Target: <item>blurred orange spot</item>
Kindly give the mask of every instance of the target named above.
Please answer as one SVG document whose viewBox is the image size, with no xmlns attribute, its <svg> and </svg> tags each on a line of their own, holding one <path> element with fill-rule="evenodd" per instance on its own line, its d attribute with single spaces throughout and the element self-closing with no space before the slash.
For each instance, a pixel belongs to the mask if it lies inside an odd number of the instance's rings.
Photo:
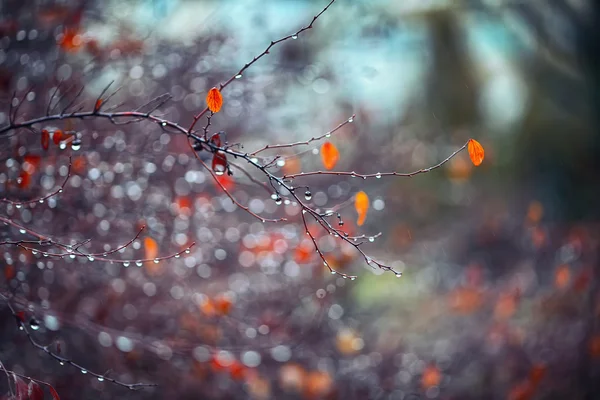
<svg viewBox="0 0 600 400">
<path fill-rule="evenodd" d="M 218 295 L 213 302 L 215 311 L 220 315 L 227 315 L 230 313 L 232 306 L 232 301 L 230 297 L 225 295 Z"/>
<path fill-rule="evenodd" d="M 336 346 L 339 352 L 345 355 L 350 355 L 355 354 L 362 349 L 364 344 L 363 341 L 354 330 L 348 329 L 341 329 L 336 336 Z"/>
<path fill-rule="evenodd" d="M 305 397 L 313 398 L 323 396 L 327 394 L 331 391 L 333 383 L 332 379 L 327 372 L 317 371 L 308 373 L 306 377 L 304 388 L 304 393 Z"/>
<path fill-rule="evenodd" d="M 461 287 L 456 289 L 449 294 L 449 302 L 451 309 L 455 312 L 462 314 L 469 314 L 479 309 L 482 304 L 483 298 L 482 293 L 478 290 L 470 288 Z"/>
<path fill-rule="evenodd" d="M 233 379 L 239 381 L 244 379 L 246 375 L 247 369 L 243 364 L 238 361 L 234 361 L 229 367 L 229 372 L 232 378 Z"/>
<path fill-rule="evenodd" d="M 216 176 L 216 178 L 215 178 L 227 191 L 231 191 L 234 187 L 235 186 L 235 182 L 233 178 L 227 174 L 223 174 L 223 175 Z"/>
<path fill-rule="evenodd" d="M 308 263 L 311 260 L 314 253 L 312 241 L 308 240 L 304 240 L 296 247 L 294 256 L 297 263 L 300 264 Z"/>
<path fill-rule="evenodd" d="M 248 391 L 252 399 L 260 400 L 267 399 L 271 399 L 271 386 L 268 380 L 257 376 L 256 376 L 248 380 L 247 385 Z"/>
<path fill-rule="evenodd" d="M 289 175 L 299 173 L 301 170 L 301 161 L 298 157 L 294 156 L 285 159 L 285 164 L 283 167 L 283 172 L 285 175 Z"/>
<path fill-rule="evenodd" d="M 199 306 L 200 309 L 203 314 L 209 317 L 213 316 L 216 314 L 216 310 L 214 304 L 211 299 L 207 298 L 206 298 L 202 300 Z"/>
<path fill-rule="evenodd" d="M 528 209 L 527 214 L 527 218 L 528 222 L 533 223 L 538 223 L 541 219 L 543 215 L 543 207 L 541 203 L 537 201 L 532 201 L 529 206 Z"/>
<path fill-rule="evenodd" d="M 22 171 L 17 181 L 19 188 L 24 189 L 28 188 L 31 184 L 31 174 L 25 171 Z"/>
<path fill-rule="evenodd" d="M 533 398 L 534 394 L 534 390 L 532 386 L 531 386 L 529 382 L 524 382 L 515 386 L 510 392 L 508 396 L 508 400 L 529 400 Z"/>
<path fill-rule="evenodd" d="M 79 51 L 83 43 L 82 36 L 78 33 L 78 29 L 76 28 L 65 27 L 63 31 L 62 36 L 58 41 L 59 46 L 66 52 L 75 52 Z"/>
<path fill-rule="evenodd" d="M 84 156 L 78 156 L 73 160 L 72 165 L 73 171 L 78 174 L 83 174 L 81 173 L 85 172 L 86 160 Z"/>
<path fill-rule="evenodd" d="M 438 386 L 441 380 L 442 375 L 438 368 L 432 365 L 426 367 L 422 375 L 421 383 L 423 388 L 427 389 L 434 386 Z"/>
<path fill-rule="evenodd" d="M 532 242 L 536 248 L 540 248 L 541 247 L 545 244 L 546 240 L 546 235 L 545 231 L 541 228 L 537 227 L 532 230 L 531 234 L 531 238 Z"/>
<path fill-rule="evenodd" d="M 494 312 L 494 316 L 495 318 L 504 320 L 509 318 L 515 313 L 517 305 L 517 297 L 511 293 L 506 294 L 502 294 L 498 300 L 495 307 Z"/>
<path fill-rule="evenodd" d="M 561 289 L 565 289 L 570 282 L 571 278 L 571 274 L 569 266 L 566 264 L 564 264 L 559 266 L 555 272 L 555 284 L 556 288 Z"/>
<path fill-rule="evenodd" d="M 282 388 L 287 391 L 295 391 L 299 392 L 303 388 L 306 375 L 306 371 L 300 366 L 296 364 L 291 363 L 287 364 L 280 368 L 279 373 L 279 383 Z"/>
<path fill-rule="evenodd" d="M 590 355 L 591 355 L 595 358 L 600 358 L 600 335 L 597 335 L 592 338 L 590 342 Z"/>
<path fill-rule="evenodd" d="M 448 163 L 447 172 L 450 179 L 456 182 L 460 182 L 468 180 L 472 173 L 473 167 L 464 159 L 459 157 L 455 157 Z"/>
<path fill-rule="evenodd" d="M 589 284 L 592 278 L 592 271 L 588 268 L 583 268 L 579 273 L 575 279 L 573 286 L 574 290 L 578 292 L 581 292 L 586 290 L 589 286 Z"/>
<path fill-rule="evenodd" d="M 155 259 L 158 255 L 158 245 L 156 241 L 150 237 L 146 237 L 144 238 L 145 258 L 151 260 Z"/>
<path fill-rule="evenodd" d="M 532 385 L 537 386 L 541 381 L 545 375 L 547 370 L 546 366 L 545 366 L 541 364 L 534 364 L 530 370 L 529 379 Z"/>
</svg>

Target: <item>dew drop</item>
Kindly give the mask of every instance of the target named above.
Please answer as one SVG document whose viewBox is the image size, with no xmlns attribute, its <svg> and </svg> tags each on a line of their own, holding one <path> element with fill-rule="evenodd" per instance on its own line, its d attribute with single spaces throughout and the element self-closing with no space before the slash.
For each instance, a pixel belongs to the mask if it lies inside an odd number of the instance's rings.
<svg viewBox="0 0 600 400">
<path fill-rule="evenodd" d="M 39 322 L 34 318 L 32 318 L 29 323 L 30 328 L 35 331 L 39 330 L 40 326 Z"/>
<path fill-rule="evenodd" d="M 81 371 L 82 374 L 87 374 L 87 370 L 83 369 Z"/>
<path fill-rule="evenodd" d="M 348 120 L 349 123 L 352 123 L 354 121 L 354 117 L 350 117 Z"/>
<path fill-rule="evenodd" d="M 273 193 L 272 195 L 271 193 L 271 199 L 276 200 L 279 196 L 277 194 Z"/>
<path fill-rule="evenodd" d="M 353 281 L 357 278 L 354 276 L 350 277 L 351 280 Z"/>
<path fill-rule="evenodd" d="M 65 363 L 61 361 L 60 360 L 59 365 L 64 366 L 65 364 Z"/>
<path fill-rule="evenodd" d="M 39 203 L 43 204 L 44 203 L 44 199 L 40 199 L 39 202 Z"/>
<path fill-rule="evenodd" d="M 140 260 L 139 260 L 135 262 L 136 266 L 141 267 L 143 264 L 144 263 Z"/>
<path fill-rule="evenodd" d="M 22 234 L 25 234 L 26 232 L 26 230 L 25 229 L 21 229 L 18 231 Z"/>
<path fill-rule="evenodd" d="M 312 193 L 308 190 L 307 190 L 304 195 L 305 195 L 305 200 L 310 201 L 312 198 Z"/>
<path fill-rule="evenodd" d="M 280 197 L 276 198 L 275 201 L 276 205 L 281 205 L 282 203 L 282 198 Z"/>
<path fill-rule="evenodd" d="M 129 267 L 130 263 L 131 262 L 125 261 L 127 262 L 123 262 L 123 265 L 125 268 Z"/>
<path fill-rule="evenodd" d="M 374 242 L 375 240 L 375 238 L 374 237 L 370 237 L 368 238 L 369 242 Z"/>
<path fill-rule="evenodd" d="M 22 205 L 21 204 L 17 204 L 14 206 L 18 209 L 22 208 Z"/>
<path fill-rule="evenodd" d="M 381 179 L 382 176 L 381 173 L 377 173 L 376 176 L 377 179 Z"/>
<path fill-rule="evenodd" d="M 75 254 L 71 254 L 68 256 L 72 259 L 75 259 L 76 257 L 76 255 Z"/>
<path fill-rule="evenodd" d="M 190 254 L 191 251 L 188 247 L 185 251 L 186 254 Z"/>
<path fill-rule="evenodd" d="M 161 124 L 163 127 L 168 125 L 167 124 L 166 122 L 162 122 Z"/>
<path fill-rule="evenodd" d="M 60 142 L 59 147 L 62 150 L 66 149 L 66 143 L 64 142 Z"/>
<path fill-rule="evenodd" d="M 331 274 L 334 275 L 336 274 L 336 271 L 331 271 Z"/>
<path fill-rule="evenodd" d="M 152 261 L 156 264 L 160 263 L 159 262 L 159 258 L 158 260 L 157 258 Z"/>
<path fill-rule="evenodd" d="M 71 142 L 71 148 L 73 151 L 77 151 L 81 149 L 81 147 L 82 143 L 80 139 L 76 139 Z"/>
<path fill-rule="evenodd" d="M 32 255 L 36 255 L 39 253 L 37 251 L 33 250 L 31 251 Z"/>
<path fill-rule="evenodd" d="M 104 380 L 104 378 L 103 377 L 99 377 L 97 378 L 99 382 L 103 382 Z"/>
<path fill-rule="evenodd" d="M 96 259 L 92 256 L 88 256 L 88 260 L 91 262 L 92 262 Z"/>
<path fill-rule="evenodd" d="M 331 137 L 331 133 L 329 132 L 328 131 L 325 135 L 326 138 L 330 138 Z"/>
<path fill-rule="evenodd" d="M 296 40 L 298 37 L 298 35 L 295 34 L 290 37 L 294 40 Z"/>
<path fill-rule="evenodd" d="M 398 278 L 402 277 L 402 273 L 397 273 L 394 275 Z"/>
<path fill-rule="evenodd" d="M 237 74 L 235 77 L 235 79 L 241 79 L 242 78 L 242 74 Z"/>
<path fill-rule="evenodd" d="M 180 254 L 175 254 L 174 258 L 180 258 Z"/>
</svg>

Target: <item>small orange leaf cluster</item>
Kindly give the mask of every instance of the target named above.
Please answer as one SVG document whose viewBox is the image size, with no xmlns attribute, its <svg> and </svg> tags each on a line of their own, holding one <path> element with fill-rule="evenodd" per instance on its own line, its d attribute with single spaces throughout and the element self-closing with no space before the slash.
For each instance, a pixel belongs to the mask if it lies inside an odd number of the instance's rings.
<svg viewBox="0 0 600 400">
<path fill-rule="evenodd" d="M 208 91 L 206 98 L 206 101 L 208 108 L 211 112 L 215 113 L 219 112 L 223 104 L 223 99 L 222 95 L 219 90 L 215 86 Z"/>
<path fill-rule="evenodd" d="M 329 170 L 333 169 L 337 163 L 339 159 L 339 152 L 337 148 L 332 142 L 326 142 L 321 146 L 321 150 L 320 150 L 322 162 L 325 168 Z"/>
<path fill-rule="evenodd" d="M 482 145 L 477 141 L 473 139 L 469 139 L 467 147 L 470 158 L 473 164 L 477 166 L 481 165 L 484 159 L 484 149 Z"/>
<path fill-rule="evenodd" d="M 40 138 L 41 142 L 41 145 L 44 150 L 49 150 L 50 139 L 52 136 L 52 140 L 55 145 L 59 145 L 63 141 L 69 141 L 69 144 L 73 145 L 74 138 L 76 137 L 72 134 L 68 133 L 64 133 L 62 130 L 58 129 L 54 130 L 52 133 L 47 129 L 42 129 Z"/>
<path fill-rule="evenodd" d="M 361 191 L 356 194 L 355 201 L 355 209 L 358 215 L 357 225 L 360 226 L 364 224 L 369 206 L 369 196 L 363 191 Z"/>
<path fill-rule="evenodd" d="M 228 296 L 221 294 L 213 298 L 205 298 L 199 306 L 200 309 L 203 314 L 208 317 L 219 316 L 224 316 L 229 314 L 233 306 L 233 300 Z"/>
</svg>

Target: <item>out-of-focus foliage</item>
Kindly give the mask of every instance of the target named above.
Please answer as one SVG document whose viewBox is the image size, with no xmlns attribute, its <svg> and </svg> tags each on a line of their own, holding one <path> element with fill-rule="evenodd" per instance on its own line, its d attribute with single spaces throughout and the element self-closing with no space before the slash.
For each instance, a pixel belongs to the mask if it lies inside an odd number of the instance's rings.
<svg viewBox="0 0 600 400">
<path fill-rule="evenodd" d="M 466 152 L 432 173 L 414 178 L 316 177 L 307 195 L 319 208 L 340 205 L 348 232 L 373 236 L 365 246 L 404 274 L 401 280 L 361 266 L 352 247 L 340 245 L 326 235 L 317 236 L 330 264 L 339 270 L 360 275 L 355 282 L 325 272 L 302 226 L 295 224 L 263 225 L 238 210 L 189 154 L 186 141 L 142 124 L 118 127 L 98 121 L 58 122 L 40 137 L 27 132 L 0 140 L 0 195 L 22 200 L 46 193 L 64 181 L 71 151 L 73 175 L 61 195 L 33 208 L 13 209 L 11 216 L 64 240 L 85 241 L 85 248 L 102 253 L 129 241 L 144 224 L 149 230 L 118 256 L 135 259 L 172 253 L 196 241 L 193 252 L 166 262 L 124 266 L 90 260 L 50 259 L 16 248 L 1 248 L 2 290 L 17 289 L 17 303 L 38 326 L 35 335 L 77 362 L 127 381 L 152 381 L 160 386 L 132 393 L 59 365 L 31 347 L 6 310 L 0 308 L 0 360 L 8 369 L 51 382 L 63 398 L 153 398 L 526 399 L 549 398 L 591 399 L 599 393 L 598 269 L 599 119 L 598 7 L 588 1 L 337 1 L 311 30 L 270 53 L 223 92 L 210 129 L 226 132 L 228 143 L 242 143 L 249 151 L 271 143 L 305 140 L 321 134 L 356 112 L 356 120 L 332 137 L 330 147 L 290 153 L 280 167 L 285 174 L 326 167 L 366 173 L 415 170 L 434 165 L 473 136 L 486 148 L 484 164 L 475 169 Z M 53 2 L 4 0 L 0 4 L 0 125 L 6 124 L 11 93 L 34 87 L 20 110 L 30 116 L 46 114 L 47 98 L 60 82 L 93 100 L 111 79 L 124 87 L 114 100 L 132 108 L 165 91 L 174 97 L 162 111 L 171 119 L 186 124 L 207 102 L 206 94 L 265 48 L 266 44 L 308 22 L 323 4 L 313 1 L 77 1 Z M 280 206 L 238 170 L 230 177 L 224 173 L 218 181 L 256 212 L 293 217 L 294 207 Z M 60 150 L 74 132 L 82 133 L 82 145 Z M 367 210 L 352 198 L 362 190 L 367 194 Z M 0 241 L 18 232 L 2 226 Z"/>
</svg>

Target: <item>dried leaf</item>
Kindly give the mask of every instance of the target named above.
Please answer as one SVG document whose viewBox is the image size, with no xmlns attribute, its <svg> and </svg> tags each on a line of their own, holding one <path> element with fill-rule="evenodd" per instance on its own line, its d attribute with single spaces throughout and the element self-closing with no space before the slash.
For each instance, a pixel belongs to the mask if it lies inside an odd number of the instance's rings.
<svg viewBox="0 0 600 400">
<path fill-rule="evenodd" d="M 215 113 L 219 112 L 223 104 L 223 99 L 221 94 L 219 90 L 215 87 L 214 87 L 209 90 L 209 91 L 206 97 L 206 102 L 208 107 L 211 112 Z"/>
<path fill-rule="evenodd" d="M 358 218 L 357 223 L 358 226 L 362 226 L 364 224 L 369 206 L 369 200 L 368 195 L 363 191 L 361 191 L 356 194 L 355 201 L 355 208 L 358 214 Z"/>
<path fill-rule="evenodd" d="M 480 166 L 484 159 L 484 149 L 481 144 L 477 141 L 473 139 L 469 139 L 468 146 L 467 145 L 469 155 L 472 162 L 475 166 Z"/>
<path fill-rule="evenodd" d="M 41 132 L 41 143 L 42 147 L 44 150 L 48 150 L 50 138 L 50 134 L 49 134 L 48 130 L 44 129 Z"/>
<path fill-rule="evenodd" d="M 339 159 L 339 152 L 335 145 L 330 142 L 325 142 L 321 147 L 321 156 L 324 167 L 328 170 L 333 169 L 337 163 Z"/>
</svg>

